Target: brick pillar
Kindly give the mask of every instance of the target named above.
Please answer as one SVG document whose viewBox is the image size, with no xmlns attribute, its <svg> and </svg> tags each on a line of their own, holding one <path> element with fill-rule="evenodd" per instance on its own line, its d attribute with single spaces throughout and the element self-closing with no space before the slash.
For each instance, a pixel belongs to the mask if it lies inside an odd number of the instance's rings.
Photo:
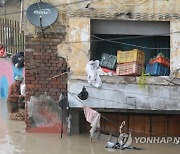
<svg viewBox="0 0 180 154">
<path fill-rule="evenodd" d="M 47 34 L 49 35 L 45 35 L 45 38 L 39 36 L 35 38 L 31 36 L 26 36 L 25 41 L 26 46 L 25 55 L 25 73 L 26 95 L 26 100 L 29 101 L 31 96 L 39 96 L 45 93 L 50 96 L 55 100 L 58 100 L 61 93 L 63 92 L 67 93 L 67 75 L 65 74 L 57 77 L 51 80 L 49 78 L 62 73 L 67 66 L 66 60 L 64 58 L 60 57 L 57 56 L 57 45 L 61 43 L 61 42 L 64 38 L 64 36 L 60 35 L 58 35 L 58 40 L 56 35 L 52 34 Z M 28 123 L 26 120 L 27 126 L 28 128 Z"/>
</svg>

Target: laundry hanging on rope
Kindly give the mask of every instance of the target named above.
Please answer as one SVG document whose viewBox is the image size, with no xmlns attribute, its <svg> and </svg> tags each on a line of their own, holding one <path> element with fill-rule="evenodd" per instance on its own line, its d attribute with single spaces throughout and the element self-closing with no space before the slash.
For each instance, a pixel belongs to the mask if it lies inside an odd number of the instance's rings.
<svg viewBox="0 0 180 154">
<path fill-rule="evenodd" d="M 92 127 L 90 130 L 90 135 L 91 139 L 94 133 L 97 129 L 100 129 L 100 115 L 101 117 L 100 113 L 99 113 L 96 111 L 92 109 L 85 105 L 84 106 L 84 114 L 87 122 L 88 121 L 89 122 L 91 127 Z"/>
</svg>

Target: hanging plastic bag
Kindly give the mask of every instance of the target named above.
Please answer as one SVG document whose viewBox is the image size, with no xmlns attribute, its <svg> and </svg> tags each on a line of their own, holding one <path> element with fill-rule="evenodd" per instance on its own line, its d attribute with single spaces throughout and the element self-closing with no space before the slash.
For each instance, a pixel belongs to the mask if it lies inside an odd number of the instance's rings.
<svg viewBox="0 0 180 154">
<path fill-rule="evenodd" d="M 99 60 L 94 60 L 96 61 L 91 60 L 93 61 L 89 61 L 86 66 L 86 69 L 85 69 L 88 75 L 87 80 L 89 81 L 87 82 L 93 85 L 93 86 L 97 87 L 97 88 L 102 86 L 102 83 L 98 69 L 100 68 L 99 65 Z"/>
</svg>

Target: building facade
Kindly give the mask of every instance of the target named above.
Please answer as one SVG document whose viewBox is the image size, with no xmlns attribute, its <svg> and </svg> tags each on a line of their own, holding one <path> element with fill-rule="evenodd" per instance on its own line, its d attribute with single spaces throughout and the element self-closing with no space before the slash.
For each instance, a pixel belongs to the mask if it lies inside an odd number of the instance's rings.
<svg viewBox="0 0 180 154">
<path fill-rule="evenodd" d="M 96 109 L 116 124 L 115 126 L 103 119 L 101 121 L 103 131 L 109 131 L 118 132 L 118 126 L 123 120 L 127 121 L 127 128 L 133 131 L 134 135 L 180 135 L 179 125 L 180 127 L 179 115 L 180 111 L 179 94 L 180 90 L 179 85 L 179 79 L 180 75 L 178 71 L 180 67 L 180 57 L 179 50 L 180 40 L 179 25 L 180 21 L 179 6 L 178 0 L 116 0 L 112 1 L 100 0 L 86 1 L 64 0 L 60 2 L 57 0 L 47 0 L 46 2 L 56 6 L 59 12 L 59 16 L 56 22 L 44 32 L 48 38 L 43 38 L 45 42 L 55 42 L 53 52 L 47 62 L 53 63 L 53 54 L 57 54 L 60 57 L 65 59 L 68 67 L 70 67 L 71 73 L 68 77 L 68 98 L 73 118 L 72 123 L 72 128 L 74 133 L 78 133 L 87 129 L 85 121 L 82 117 L 83 109 L 84 104 Z M 102 76 L 102 88 L 96 88 L 87 83 L 87 75 L 85 69 L 87 63 L 91 60 L 100 60 L 101 53 L 106 53 L 116 55 L 117 50 L 131 50 L 135 48 L 145 51 L 145 62 L 148 63 L 149 59 L 161 52 L 170 59 L 170 66 L 171 76 L 149 77 L 146 78 L 142 88 L 139 84 L 141 77 L 131 76 Z M 34 52 L 34 48 L 38 48 L 38 42 L 41 38 L 39 29 L 33 26 L 27 20 L 25 31 L 27 40 L 32 39 L 37 46 L 33 48 L 32 44 L 27 44 L 26 49 L 29 56 L 29 51 Z M 77 95 L 81 90 L 84 85 L 89 93 L 88 99 L 82 102 L 77 99 Z M 29 89 L 27 88 L 28 97 L 33 94 L 30 80 L 40 80 L 32 77 L 25 81 L 29 85 Z M 39 59 L 44 59 L 41 54 L 32 56 L 36 64 Z M 62 91 L 59 90 L 48 93 L 50 95 L 54 94 L 56 100 Z M 43 87 L 49 82 L 38 83 L 42 86 L 40 92 L 45 92 L 47 87 Z M 37 1 L 25 2 L 25 8 L 26 8 Z M 25 73 L 30 70 L 27 62 Z M 54 68 L 59 67 L 59 65 L 50 65 Z M 53 35 L 53 37 L 48 37 L 48 34 Z M 46 62 L 41 60 L 41 65 Z M 57 89 L 62 87 L 57 85 Z M 58 69 L 54 74 L 58 73 Z M 80 123 L 84 123 L 83 127 Z"/>
</svg>

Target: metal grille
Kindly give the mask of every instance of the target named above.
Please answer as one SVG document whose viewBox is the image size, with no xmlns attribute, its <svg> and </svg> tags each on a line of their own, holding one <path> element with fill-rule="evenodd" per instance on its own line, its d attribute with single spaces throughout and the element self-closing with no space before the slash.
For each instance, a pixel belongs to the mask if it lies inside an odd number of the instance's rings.
<svg viewBox="0 0 180 154">
<path fill-rule="evenodd" d="M 18 52 L 19 51 L 24 51 L 24 33 L 22 32 L 20 32 L 20 26 L 19 22 L 7 19 L 1 18 L 0 19 L 0 42 L 4 45 L 5 49 L 6 52 L 9 53 L 13 54 Z"/>
</svg>

